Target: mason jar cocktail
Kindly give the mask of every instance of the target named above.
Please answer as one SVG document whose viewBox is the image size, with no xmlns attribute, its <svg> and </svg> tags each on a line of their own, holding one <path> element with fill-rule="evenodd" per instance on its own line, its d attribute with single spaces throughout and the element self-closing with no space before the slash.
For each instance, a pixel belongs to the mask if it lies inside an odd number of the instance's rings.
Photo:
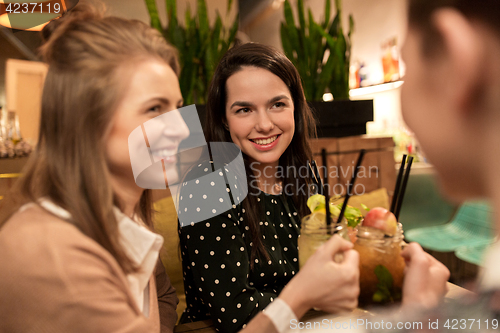
<svg viewBox="0 0 500 333">
<path fill-rule="evenodd" d="M 394 235 L 390 236 L 386 234 L 381 230 L 375 228 L 363 226 L 358 226 L 357 235 L 357 239 L 354 245 L 354 249 L 359 252 L 360 264 L 360 296 L 359 300 L 361 305 L 378 304 L 399 301 L 401 298 L 401 294 L 404 274 L 405 262 L 401 254 L 403 243 L 403 232 L 402 225 L 398 222 L 397 229 Z"/>
<path fill-rule="evenodd" d="M 330 224 L 329 228 L 330 232 L 328 232 L 328 228 L 326 224 L 326 215 L 322 212 L 316 212 L 306 216 L 302 219 L 301 232 L 298 239 L 299 255 L 299 267 L 302 268 L 307 260 L 315 253 L 318 248 L 332 237 L 332 235 L 337 234 L 343 238 L 349 240 L 347 229 L 347 226 L 344 219 L 341 223 L 335 223 L 336 217 L 333 217 L 334 221 Z"/>
</svg>

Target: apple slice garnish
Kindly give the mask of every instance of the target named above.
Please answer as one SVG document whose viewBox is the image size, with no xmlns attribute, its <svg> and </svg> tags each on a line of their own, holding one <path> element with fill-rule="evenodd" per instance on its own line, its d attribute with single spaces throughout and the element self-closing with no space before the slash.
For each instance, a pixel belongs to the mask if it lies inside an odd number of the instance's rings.
<svg viewBox="0 0 500 333">
<path fill-rule="evenodd" d="M 393 236 L 397 233 L 397 221 L 395 215 L 387 209 L 380 207 L 375 207 L 370 210 L 365 217 L 363 221 L 362 225 L 366 227 L 372 227 L 383 231 L 386 235 Z"/>
</svg>

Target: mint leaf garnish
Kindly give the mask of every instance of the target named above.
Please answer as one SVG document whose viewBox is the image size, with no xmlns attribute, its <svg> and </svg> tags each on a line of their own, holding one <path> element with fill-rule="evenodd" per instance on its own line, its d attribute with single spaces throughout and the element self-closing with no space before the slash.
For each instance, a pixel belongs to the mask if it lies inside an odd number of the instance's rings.
<svg viewBox="0 0 500 333">
<path fill-rule="evenodd" d="M 374 270 L 374 272 L 378 280 L 377 289 L 372 298 L 373 302 L 382 303 L 389 301 L 394 301 L 390 291 L 393 289 L 393 278 L 390 272 L 385 266 L 381 265 L 377 265 Z"/>
<path fill-rule="evenodd" d="M 360 210 L 351 206 L 347 206 L 345 212 L 344 211 L 344 216 L 347 221 L 348 226 L 353 228 L 355 227 L 362 221 L 363 217 Z M 340 209 L 339 210 L 342 208 L 342 204 L 340 204 L 336 206 Z"/>
</svg>

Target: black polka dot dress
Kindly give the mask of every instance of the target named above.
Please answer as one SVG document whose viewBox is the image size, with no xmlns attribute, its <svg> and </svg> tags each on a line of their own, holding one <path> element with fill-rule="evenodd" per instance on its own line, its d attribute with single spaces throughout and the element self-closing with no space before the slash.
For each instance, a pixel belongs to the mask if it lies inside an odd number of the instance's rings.
<svg viewBox="0 0 500 333">
<path fill-rule="evenodd" d="M 298 213 L 290 197 L 283 195 L 272 195 L 261 192 L 257 200 L 262 206 L 263 215 L 260 222 L 264 246 L 269 254 L 269 259 L 262 258 L 254 259 L 254 268 L 250 271 L 250 255 L 253 244 L 248 234 L 249 227 L 245 223 L 246 212 L 241 205 L 232 205 L 232 208 L 218 215 L 192 225 L 187 225 L 179 228 L 180 241 L 187 307 L 183 316 L 184 322 L 212 319 L 217 330 L 221 332 L 235 332 L 242 328 L 260 311 L 276 298 L 287 283 L 298 272 L 298 253 L 297 242 L 300 226 Z M 179 207 L 190 207 L 190 194 L 182 189 Z M 202 196 L 217 196 L 217 190 L 210 193 L 196 193 Z M 200 170 L 206 170 L 205 165 L 199 165 Z"/>
</svg>

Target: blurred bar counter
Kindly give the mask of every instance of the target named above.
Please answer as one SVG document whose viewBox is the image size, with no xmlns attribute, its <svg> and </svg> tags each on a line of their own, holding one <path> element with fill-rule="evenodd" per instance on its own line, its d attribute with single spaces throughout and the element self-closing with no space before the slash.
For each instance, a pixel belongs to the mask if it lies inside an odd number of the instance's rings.
<svg viewBox="0 0 500 333">
<path fill-rule="evenodd" d="M 12 186 L 17 178 L 19 178 L 21 171 L 25 165 L 28 160 L 28 157 L 19 157 L 15 158 L 6 158 L 0 159 L 0 200 L 5 195 Z"/>
</svg>

